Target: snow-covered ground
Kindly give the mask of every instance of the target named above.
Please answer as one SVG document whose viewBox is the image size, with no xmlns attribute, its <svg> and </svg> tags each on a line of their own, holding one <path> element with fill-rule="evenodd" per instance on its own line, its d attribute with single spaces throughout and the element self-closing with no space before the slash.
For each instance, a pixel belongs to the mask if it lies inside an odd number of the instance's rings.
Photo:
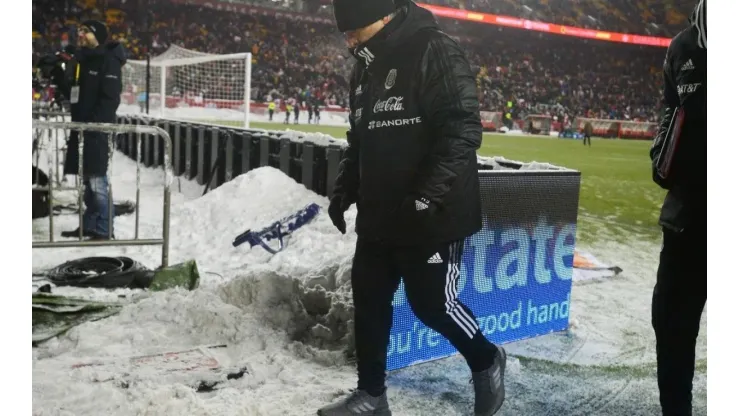
<svg viewBox="0 0 740 416">
<path fill-rule="evenodd" d="M 256 415 L 309 415 L 355 385 L 354 369 L 337 348 L 323 344 L 320 337 L 295 330 L 318 321 L 346 322 L 347 280 L 355 236 L 338 234 L 324 213 L 294 233 L 284 251 L 272 256 L 261 248 L 231 247 L 232 238 L 249 228 L 258 229 L 313 202 L 326 209 L 329 202 L 272 168 L 261 168 L 241 176 L 201 197 L 202 186 L 176 178 L 172 186 L 170 264 L 196 258 L 201 275 L 201 287 L 193 292 L 171 291 L 150 294 L 128 290 L 111 292 L 58 288 L 58 293 L 129 302 L 118 316 L 82 325 L 33 350 L 33 407 L 35 415 Z M 571 327 L 568 331 L 508 345 L 507 401 L 500 415 L 659 415 L 650 312 L 650 301 L 659 247 L 657 242 L 632 241 L 629 245 L 608 242 L 585 248 L 605 262 L 621 266 L 625 271 L 616 278 L 574 283 L 571 305 Z M 472 388 L 465 363 L 459 356 L 411 367 L 391 373 L 388 380 L 390 403 L 396 415 L 463 415 L 472 413 Z M 155 365 L 132 367 L 126 357 L 226 343 L 213 353 L 225 369 L 247 368 L 247 374 L 238 379 L 225 381 L 214 392 L 198 393 L 190 387 L 199 380 L 220 377 L 203 371 L 171 372 Z M 127 255 L 151 267 L 158 267 L 161 254 L 159 247 L 115 247 L 90 249 L 36 249 L 33 254 L 34 269 L 44 269 L 74 258 L 95 255 Z M 161 233 L 163 171 L 143 168 L 141 179 L 141 237 L 155 237 Z M 114 156 L 113 190 L 116 201 L 135 199 L 135 163 L 118 152 Z M 696 415 L 706 414 L 706 369 L 702 364 L 695 385 Z M 116 218 L 116 237 L 133 238 L 134 216 Z M 77 228 L 77 215 L 55 216 L 55 231 Z M 34 220 L 33 232 L 35 240 L 48 239 L 48 219 Z M 706 312 L 696 354 L 699 362 L 706 363 Z M 324 317 L 305 312 L 320 303 L 333 305 Z M 76 364 L 102 360 L 104 365 L 73 368 Z M 315 281 L 323 281 L 328 291 L 312 290 Z M 346 217 L 353 224 L 356 212 L 353 207 Z M 73 195 L 59 195 L 71 202 Z"/>
</svg>

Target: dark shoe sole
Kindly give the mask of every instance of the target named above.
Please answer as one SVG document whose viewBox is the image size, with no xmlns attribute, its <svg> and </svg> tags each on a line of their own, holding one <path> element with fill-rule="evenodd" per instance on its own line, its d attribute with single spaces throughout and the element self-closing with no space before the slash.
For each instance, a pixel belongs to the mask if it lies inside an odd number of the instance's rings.
<svg viewBox="0 0 740 416">
<path fill-rule="evenodd" d="M 96 233 L 90 232 L 83 232 L 83 238 L 90 240 L 104 240 L 115 239 L 115 235 L 109 238 L 107 235 L 101 235 Z M 74 238 L 79 239 L 79 231 L 64 231 L 60 234 L 62 238 Z"/>
</svg>

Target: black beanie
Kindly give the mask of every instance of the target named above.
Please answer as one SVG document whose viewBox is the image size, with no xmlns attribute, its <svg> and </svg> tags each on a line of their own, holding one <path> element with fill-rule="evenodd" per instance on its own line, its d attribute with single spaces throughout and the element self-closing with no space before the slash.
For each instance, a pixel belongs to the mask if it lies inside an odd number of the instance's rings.
<svg viewBox="0 0 740 416">
<path fill-rule="evenodd" d="M 345 32 L 363 28 L 393 13 L 396 9 L 394 0 L 333 0 L 334 14 L 339 32 Z"/>
<path fill-rule="evenodd" d="M 84 22 L 83 21 L 82 26 L 86 27 L 90 32 L 92 32 L 96 39 L 99 44 L 102 45 L 107 41 L 108 36 L 108 32 L 107 28 L 105 24 L 99 21 L 95 20 L 88 20 Z"/>
</svg>

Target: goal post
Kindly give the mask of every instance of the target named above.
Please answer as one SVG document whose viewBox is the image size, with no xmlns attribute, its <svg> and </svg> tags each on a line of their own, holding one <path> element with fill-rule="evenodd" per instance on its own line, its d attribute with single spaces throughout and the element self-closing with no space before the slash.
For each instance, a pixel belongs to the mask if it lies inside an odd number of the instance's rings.
<svg viewBox="0 0 740 416">
<path fill-rule="evenodd" d="M 250 123 L 250 102 L 252 53 L 240 53 L 224 55 L 208 54 L 173 46 L 164 53 L 150 60 L 150 89 L 148 98 L 146 92 L 147 62 L 142 60 L 128 61 L 123 70 L 123 88 L 119 112 L 126 114 L 144 113 L 147 98 L 149 100 L 150 116 L 161 118 L 188 121 L 196 121 L 214 124 L 249 127 Z"/>
</svg>

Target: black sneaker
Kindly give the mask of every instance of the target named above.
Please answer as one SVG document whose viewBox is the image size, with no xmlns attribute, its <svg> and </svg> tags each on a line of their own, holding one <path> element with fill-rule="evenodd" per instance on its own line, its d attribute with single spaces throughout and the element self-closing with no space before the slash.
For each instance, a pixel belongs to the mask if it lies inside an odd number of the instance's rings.
<svg viewBox="0 0 740 416">
<path fill-rule="evenodd" d="M 391 416 L 392 414 L 388 404 L 387 397 L 385 391 L 381 396 L 375 397 L 363 390 L 355 390 L 348 396 L 336 402 L 319 409 L 317 414 L 320 416 L 375 416 L 379 415 L 386 416 Z"/>
<path fill-rule="evenodd" d="M 474 372 L 472 375 L 472 381 L 474 385 L 475 399 L 474 410 L 475 416 L 491 416 L 497 413 L 503 405 L 505 398 L 505 393 L 504 376 L 506 364 L 506 351 L 501 347 L 495 346 L 495 355 L 493 364 L 487 369 L 480 372 Z"/>
</svg>

